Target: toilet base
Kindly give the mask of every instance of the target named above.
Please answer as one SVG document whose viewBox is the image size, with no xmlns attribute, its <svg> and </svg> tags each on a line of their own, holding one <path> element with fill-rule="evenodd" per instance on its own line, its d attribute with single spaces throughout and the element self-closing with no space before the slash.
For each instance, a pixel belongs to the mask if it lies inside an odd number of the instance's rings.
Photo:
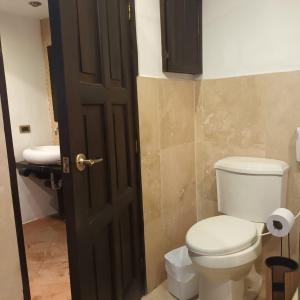
<svg viewBox="0 0 300 300">
<path fill-rule="evenodd" d="M 252 300 L 256 299 L 260 292 L 263 284 L 263 280 L 261 275 L 256 272 L 255 266 L 253 266 L 250 272 L 246 278 L 245 279 L 245 293 L 244 300 Z"/>
<path fill-rule="evenodd" d="M 240 300 L 244 298 L 245 288 L 244 280 L 235 281 L 231 280 L 224 282 L 216 282 L 209 280 L 208 281 L 205 277 L 201 277 L 199 281 L 199 296 L 198 300 Z"/>
<path fill-rule="evenodd" d="M 200 276 L 199 283 L 199 296 L 198 300 L 253 300 L 257 297 L 261 289 L 262 285 L 262 278 L 256 271 L 254 265 L 247 277 L 237 281 L 232 280 L 224 281 L 213 281 L 203 276 Z"/>
</svg>

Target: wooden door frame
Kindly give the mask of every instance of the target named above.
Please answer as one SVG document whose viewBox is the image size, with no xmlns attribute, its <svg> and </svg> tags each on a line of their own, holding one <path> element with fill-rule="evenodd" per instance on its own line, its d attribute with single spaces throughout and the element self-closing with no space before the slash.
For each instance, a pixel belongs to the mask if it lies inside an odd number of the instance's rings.
<svg viewBox="0 0 300 300">
<path fill-rule="evenodd" d="M 141 245 L 140 245 L 143 258 L 142 265 L 142 269 L 144 281 L 144 295 L 147 291 L 146 266 L 145 239 L 144 230 L 144 219 L 143 200 L 142 185 L 141 162 L 141 151 L 140 142 L 139 119 L 138 93 L 137 79 L 139 75 L 138 60 L 138 51 L 136 29 L 136 15 L 135 4 L 136 0 L 129 0 L 131 7 L 131 11 L 132 13 L 130 25 L 131 33 L 131 39 L 132 49 L 131 53 L 132 57 L 132 71 L 131 69 L 133 80 L 132 79 L 133 89 L 133 104 L 134 122 L 135 136 L 137 143 L 137 157 L 136 161 L 137 187 L 137 198 L 141 200 L 138 203 L 138 212 L 140 216 L 140 223 L 139 229 L 141 230 L 140 234 L 141 240 Z"/>
<path fill-rule="evenodd" d="M 6 143 L 8 159 L 13 205 L 15 222 L 20 264 L 23 288 L 23 292 L 24 300 L 29 300 L 31 299 L 27 264 L 24 239 L 18 187 L 17 183 L 16 168 L 11 128 L 7 90 L 1 44 L 0 42 L 0 92 L 4 126 Z M 133 101 L 134 105 L 133 106 L 135 137 L 137 141 L 138 153 L 136 162 L 137 174 L 137 187 L 138 199 L 140 199 L 138 209 L 140 217 L 140 226 L 141 248 L 143 257 L 143 261 L 141 262 L 144 281 L 144 295 L 146 292 L 146 269 L 144 235 L 144 223 L 143 212 L 142 189 L 141 167 L 140 150 L 139 125 L 138 104 L 137 86 L 138 66 L 138 54 L 136 33 L 135 0 L 128 0 L 131 6 L 130 36 L 132 48 L 131 55 L 131 67 L 133 90 Z M 73 244 L 73 237 L 68 236 L 68 243 Z M 72 205 L 71 203 L 66 201 L 65 206 L 66 211 L 68 211 L 68 205 Z M 72 259 L 72 253 L 69 253 L 69 259 Z M 72 290 L 73 293 L 77 294 L 77 290 Z M 72 222 L 72 220 L 67 220 L 67 222 Z M 58 109 L 62 108 L 60 104 Z M 62 143 L 64 143 L 64 139 L 62 139 Z M 47 0 L 50 1 L 57 1 L 55 0 Z"/>
<path fill-rule="evenodd" d="M 30 292 L 28 272 L 27 265 L 25 247 L 22 221 L 20 205 L 18 188 L 16 170 L 16 165 L 13 144 L 8 100 L 6 83 L 4 66 L 3 55 L 2 51 L 1 40 L 0 41 L 0 91 L 3 121 L 8 161 L 12 199 L 17 240 L 21 273 L 23 289 L 24 300 L 31 300 Z"/>
</svg>

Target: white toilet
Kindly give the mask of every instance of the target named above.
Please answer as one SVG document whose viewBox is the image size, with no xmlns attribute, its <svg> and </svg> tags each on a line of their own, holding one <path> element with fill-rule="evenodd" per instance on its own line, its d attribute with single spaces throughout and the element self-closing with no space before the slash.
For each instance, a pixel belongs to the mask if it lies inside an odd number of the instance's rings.
<svg viewBox="0 0 300 300">
<path fill-rule="evenodd" d="M 215 163 L 218 198 L 218 210 L 222 215 L 202 220 L 191 227 L 186 236 L 186 242 L 191 259 L 200 276 L 199 289 L 199 300 L 232 300 L 255 299 L 261 286 L 261 277 L 255 272 L 254 263 L 261 253 L 261 237 L 267 217 L 276 209 L 285 206 L 288 174 L 289 167 L 285 162 L 269 159 L 245 157 L 227 157 Z"/>
</svg>

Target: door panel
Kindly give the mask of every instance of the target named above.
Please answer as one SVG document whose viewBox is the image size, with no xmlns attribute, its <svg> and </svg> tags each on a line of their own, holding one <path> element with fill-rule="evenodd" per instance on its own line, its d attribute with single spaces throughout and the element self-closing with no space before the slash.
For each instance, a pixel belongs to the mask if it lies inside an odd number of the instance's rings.
<svg viewBox="0 0 300 300">
<path fill-rule="evenodd" d="M 120 236 L 122 248 L 121 246 L 122 271 L 122 276 L 123 290 L 126 290 L 130 284 L 131 281 L 134 280 L 134 271 L 133 269 L 134 263 L 132 259 L 132 253 L 134 253 L 133 237 L 132 230 L 131 220 L 132 218 L 130 209 L 127 209 L 120 218 Z"/>
<path fill-rule="evenodd" d="M 99 241 L 93 249 L 94 264 L 96 267 L 94 268 L 96 277 L 97 290 L 97 299 L 105 299 L 109 300 L 111 299 L 115 299 L 114 290 L 113 278 L 112 274 L 113 266 L 112 247 L 113 245 L 111 239 L 112 234 L 111 227 L 104 230 L 99 237 Z"/>
<path fill-rule="evenodd" d="M 106 146 L 106 139 L 105 141 L 106 134 L 105 130 L 104 109 L 103 105 L 85 105 L 83 108 L 83 118 L 85 134 L 86 142 L 85 140 L 86 149 L 85 154 L 86 152 L 87 157 L 103 157 L 103 163 L 96 165 L 92 168 L 89 168 L 86 173 L 89 184 L 89 207 L 93 213 L 102 209 L 106 204 L 110 202 L 108 191 L 108 176 L 106 159 L 107 155 Z"/>
<path fill-rule="evenodd" d="M 67 211 L 67 226 L 69 241 L 70 268 L 73 300 L 98 300 L 102 299 L 131 300 L 139 300 L 144 292 L 144 273 L 143 266 L 144 258 L 143 249 L 141 200 L 138 191 L 138 166 L 136 150 L 136 125 L 134 116 L 135 102 L 133 63 L 131 53 L 130 23 L 128 19 L 128 0 L 60 0 L 49 2 L 54 47 L 57 55 L 62 54 L 61 80 L 64 84 L 60 93 L 59 121 L 62 139 L 62 156 L 70 158 L 70 173 L 64 175 L 65 195 Z M 82 153 L 91 159 L 103 158 L 102 162 L 86 168 L 81 172 L 77 170 L 75 160 L 77 153 Z"/>
<path fill-rule="evenodd" d="M 115 146 L 116 160 L 116 172 L 117 176 L 116 180 L 117 180 L 116 184 L 118 192 L 122 193 L 125 189 L 131 186 L 130 158 L 129 148 L 128 141 L 129 139 L 127 127 L 126 112 L 126 107 L 123 105 L 113 105 L 113 113 L 114 135 Z"/>
<path fill-rule="evenodd" d="M 120 4 L 118 0 L 105 0 L 105 3 L 107 11 L 107 29 L 108 45 L 110 57 L 109 56 L 110 74 L 110 80 L 118 82 L 122 82 L 122 49 L 121 38 L 120 33 L 121 35 L 120 28 L 121 27 L 120 20 L 120 14 L 119 16 L 120 8 Z"/>
<path fill-rule="evenodd" d="M 98 14 L 97 4 L 97 0 L 77 0 L 78 14 L 79 44 L 80 62 L 81 79 L 84 81 L 94 83 L 101 83 L 100 76 L 101 65 L 100 62 L 100 57 L 99 30 L 97 12 Z"/>
</svg>

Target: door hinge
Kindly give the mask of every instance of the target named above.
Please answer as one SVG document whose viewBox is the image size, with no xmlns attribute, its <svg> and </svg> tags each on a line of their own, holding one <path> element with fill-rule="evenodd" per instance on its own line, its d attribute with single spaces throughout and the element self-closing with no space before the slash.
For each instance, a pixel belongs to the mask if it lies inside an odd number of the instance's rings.
<svg viewBox="0 0 300 300">
<path fill-rule="evenodd" d="M 128 20 L 131 21 L 131 4 L 129 1 L 128 6 Z"/>
<path fill-rule="evenodd" d="M 69 157 L 63 157 L 62 159 L 63 173 L 65 174 L 69 174 L 70 172 L 70 161 Z"/>
</svg>

